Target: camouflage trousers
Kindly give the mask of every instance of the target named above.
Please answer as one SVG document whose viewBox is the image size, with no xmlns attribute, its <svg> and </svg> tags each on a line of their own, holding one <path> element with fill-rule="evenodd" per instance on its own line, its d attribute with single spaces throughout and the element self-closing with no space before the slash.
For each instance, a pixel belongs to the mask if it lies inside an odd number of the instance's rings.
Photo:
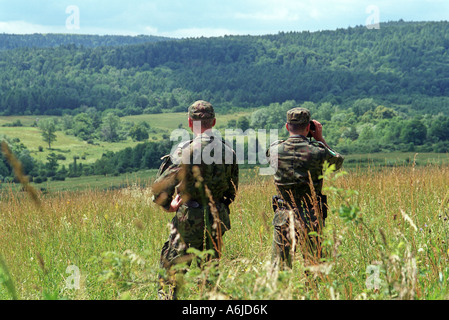
<svg viewBox="0 0 449 320">
<path fill-rule="evenodd" d="M 292 255 L 299 246 L 306 265 L 318 264 L 322 254 L 321 241 L 321 231 L 325 223 L 325 219 L 321 217 L 316 216 L 313 209 L 309 210 L 302 208 L 291 210 L 284 208 L 278 208 L 275 213 L 273 220 L 274 231 L 272 247 L 272 261 L 273 267 L 283 269 L 292 268 Z"/>
<path fill-rule="evenodd" d="M 176 293 L 176 274 L 178 270 L 174 267 L 183 263 L 189 266 L 196 255 L 187 252 L 190 247 L 200 251 L 213 250 L 215 258 L 219 258 L 221 254 L 222 237 L 226 231 L 230 229 L 229 207 L 221 203 L 216 203 L 216 214 L 213 214 L 210 207 L 205 207 L 201 206 L 196 203 L 196 205 L 183 205 L 179 208 L 171 222 L 171 230 L 168 239 L 163 246 L 160 259 L 160 267 L 166 270 L 166 274 L 159 278 L 160 283 L 159 296 L 162 299 L 167 298 L 171 299 Z M 208 256 L 209 260 L 213 257 Z"/>
</svg>

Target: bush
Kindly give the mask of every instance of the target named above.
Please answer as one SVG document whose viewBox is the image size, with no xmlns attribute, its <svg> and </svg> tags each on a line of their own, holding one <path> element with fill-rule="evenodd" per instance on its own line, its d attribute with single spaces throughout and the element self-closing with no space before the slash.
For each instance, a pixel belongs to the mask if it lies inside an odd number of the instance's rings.
<svg viewBox="0 0 449 320">
<path fill-rule="evenodd" d="M 434 144 L 433 148 L 433 152 L 440 153 L 445 153 L 449 152 L 449 141 L 441 141 L 435 144 Z"/>
<path fill-rule="evenodd" d="M 33 180 L 33 182 L 39 184 L 47 181 L 47 178 L 46 177 L 38 176 L 39 177 L 35 177 Z"/>
<path fill-rule="evenodd" d="M 50 179 L 53 181 L 65 181 L 65 179 L 66 177 L 62 175 L 58 175 L 60 174 L 54 176 Z"/>
</svg>

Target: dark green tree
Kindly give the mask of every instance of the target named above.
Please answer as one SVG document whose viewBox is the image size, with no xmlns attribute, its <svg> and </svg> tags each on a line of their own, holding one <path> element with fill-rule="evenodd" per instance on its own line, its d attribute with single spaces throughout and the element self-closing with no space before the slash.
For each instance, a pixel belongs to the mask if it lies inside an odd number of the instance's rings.
<svg viewBox="0 0 449 320">
<path fill-rule="evenodd" d="M 135 125 L 130 129 L 130 130 L 129 134 L 134 141 L 143 141 L 149 139 L 148 126 L 146 126 L 142 123 L 140 123 Z"/>
<path fill-rule="evenodd" d="M 405 123 L 401 130 L 400 138 L 403 143 L 411 143 L 415 145 L 422 145 L 426 141 L 427 135 L 427 129 L 421 120 L 415 118 L 411 120 L 405 122 Z"/>
<path fill-rule="evenodd" d="M 78 137 L 84 140 L 88 140 L 91 139 L 94 131 L 93 121 L 91 117 L 86 113 L 79 113 L 74 117 L 73 122 L 73 134 Z"/>
<path fill-rule="evenodd" d="M 449 141 L 449 117 L 440 115 L 436 119 L 432 120 L 428 133 L 428 137 L 432 140 L 435 139 L 439 141 Z"/>
<path fill-rule="evenodd" d="M 42 138 L 48 145 L 48 148 L 51 149 L 51 144 L 56 141 L 57 137 L 55 133 L 56 131 L 56 127 L 55 123 L 53 119 L 42 119 L 38 122 L 38 126 L 41 132 Z"/>
<path fill-rule="evenodd" d="M 112 142 L 116 142 L 120 140 L 119 132 L 121 128 L 120 118 L 113 113 L 109 113 L 103 118 L 101 128 L 101 136 L 105 141 Z"/>
<path fill-rule="evenodd" d="M 58 158 L 56 154 L 54 153 L 50 153 L 47 157 L 47 161 L 45 165 L 46 171 L 46 176 L 48 177 L 52 177 L 56 175 L 59 164 L 58 163 Z"/>
<path fill-rule="evenodd" d="M 250 123 L 247 117 L 246 116 L 242 116 L 237 119 L 237 127 L 243 131 L 244 132 L 248 129 L 250 128 Z"/>
</svg>

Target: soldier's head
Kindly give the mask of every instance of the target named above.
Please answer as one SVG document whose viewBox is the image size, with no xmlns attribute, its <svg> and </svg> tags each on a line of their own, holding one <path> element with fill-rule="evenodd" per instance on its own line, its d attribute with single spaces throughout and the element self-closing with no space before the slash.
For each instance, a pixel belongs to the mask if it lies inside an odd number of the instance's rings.
<svg viewBox="0 0 449 320">
<path fill-rule="evenodd" d="M 214 109 L 211 103 L 203 100 L 198 100 L 191 105 L 188 110 L 188 118 L 189 126 L 194 133 L 201 133 L 212 128 L 215 125 L 216 121 Z M 195 132 L 200 131 L 201 132 Z"/>
<path fill-rule="evenodd" d="M 287 119 L 286 128 L 290 134 L 301 135 L 307 136 L 309 132 L 310 128 L 310 122 L 311 116 L 309 110 L 305 108 L 296 107 L 287 111 Z"/>
</svg>

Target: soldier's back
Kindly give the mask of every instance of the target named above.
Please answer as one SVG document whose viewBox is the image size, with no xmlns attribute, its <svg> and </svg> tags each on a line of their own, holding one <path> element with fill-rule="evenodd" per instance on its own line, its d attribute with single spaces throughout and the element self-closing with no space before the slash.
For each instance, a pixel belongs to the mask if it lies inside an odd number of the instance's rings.
<svg viewBox="0 0 449 320">
<path fill-rule="evenodd" d="M 200 201 L 204 201 L 204 190 L 206 186 L 215 201 L 222 201 L 223 198 L 235 193 L 233 189 L 238 183 L 238 169 L 237 162 L 234 150 L 227 145 L 218 137 L 212 134 L 201 134 L 196 137 L 184 151 L 183 157 L 183 163 L 185 167 L 185 173 L 184 182 L 180 189 L 181 192 L 187 194 L 193 199 Z"/>
</svg>

